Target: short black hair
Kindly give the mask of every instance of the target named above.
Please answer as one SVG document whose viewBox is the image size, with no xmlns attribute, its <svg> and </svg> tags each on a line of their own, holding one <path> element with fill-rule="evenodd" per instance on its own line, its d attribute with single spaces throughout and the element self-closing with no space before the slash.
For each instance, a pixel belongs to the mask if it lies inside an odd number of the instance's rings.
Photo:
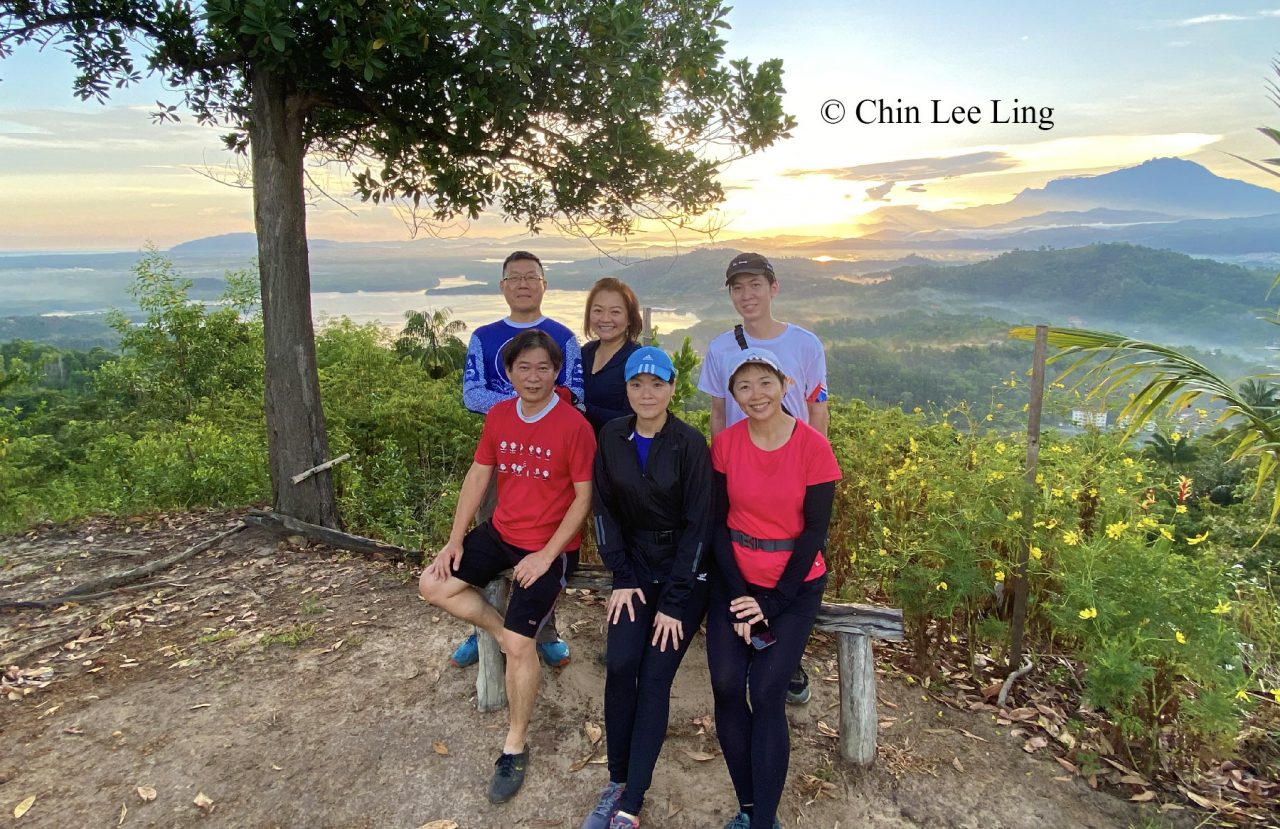
<svg viewBox="0 0 1280 829">
<path fill-rule="evenodd" d="M 525 260 L 535 262 L 538 266 L 541 272 L 545 275 L 545 269 L 540 259 L 534 254 L 528 251 L 522 250 L 517 250 L 508 255 L 504 261 L 502 267 L 502 272 L 505 274 L 506 267 L 513 262 Z"/>
<path fill-rule="evenodd" d="M 554 369 L 558 374 L 563 362 L 563 357 L 561 349 L 552 337 L 541 329 L 531 328 L 523 331 L 510 340 L 502 349 L 502 358 L 504 367 L 509 375 L 517 359 L 522 353 L 540 348 L 546 350 L 553 364 Z"/>
</svg>

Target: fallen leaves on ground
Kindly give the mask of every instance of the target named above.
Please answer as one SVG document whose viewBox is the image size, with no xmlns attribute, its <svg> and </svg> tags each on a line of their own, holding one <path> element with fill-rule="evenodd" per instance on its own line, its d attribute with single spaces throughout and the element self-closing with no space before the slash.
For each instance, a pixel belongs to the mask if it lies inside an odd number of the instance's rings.
<svg viewBox="0 0 1280 829">
<path fill-rule="evenodd" d="M 32 808 L 37 798 L 33 795 L 20 802 L 14 809 L 13 814 L 15 819 L 20 819 Z"/>
<path fill-rule="evenodd" d="M 214 807 L 214 802 L 206 795 L 202 792 L 198 792 L 192 803 L 199 808 L 207 812 L 211 812 Z"/>
<path fill-rule="evenodd" d="M 148 786 L 139 786 L 136 790 L 138 797 L 144 802 L 153 802 L 157 797 L 157 790 Z"/>
</svg>

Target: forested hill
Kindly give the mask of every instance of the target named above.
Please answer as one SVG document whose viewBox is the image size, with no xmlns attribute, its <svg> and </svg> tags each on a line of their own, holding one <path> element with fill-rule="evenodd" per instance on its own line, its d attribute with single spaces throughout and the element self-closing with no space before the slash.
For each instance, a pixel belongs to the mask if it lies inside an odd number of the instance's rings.
<svg viewBox="0 0 1280 829">
<path fill-rule="evenodd" d="M 1262 272 L 1185 255 L 1124 244 L 1109 244 L 1062 250 L 1014 251 L 981 263 L 954 267 L 920 266 L 895 269 L 889 282 L 855 287 L 867 304 L 882 308 L 981 308 L 984 313 L 1017 322 L 1040 322 L 1115 330 L 1140 338 L 1215 346 L 1232 345 L 1256 347 L 1269 342 L 1274 330 L 1259 318 L 1269 314 L 1267 296 L 1273 277 Z"/>
</svg>

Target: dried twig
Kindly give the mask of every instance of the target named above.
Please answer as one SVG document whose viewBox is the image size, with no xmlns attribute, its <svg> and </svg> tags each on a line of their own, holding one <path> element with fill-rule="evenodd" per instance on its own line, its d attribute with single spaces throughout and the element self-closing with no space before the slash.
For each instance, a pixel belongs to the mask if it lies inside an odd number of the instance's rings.
<svg viewBox="0 0 1280 829">
<path fill-rule="evenodd" d="M 1030 672 L 1034 667 L 1034 663 L 1028 658 L 1020 667 L 1009 675 L 1004 682 L 998 696 L 997 701 L 998 706 L 1002 708 L 1006 706 L 1008 694 L 1016 680 L 1022 676 Z"/>
</svg>

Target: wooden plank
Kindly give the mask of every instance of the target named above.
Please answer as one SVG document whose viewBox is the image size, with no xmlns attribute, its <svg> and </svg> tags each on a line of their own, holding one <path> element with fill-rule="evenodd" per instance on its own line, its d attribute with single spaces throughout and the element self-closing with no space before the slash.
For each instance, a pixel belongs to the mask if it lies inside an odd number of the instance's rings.
<svg viewBox="0 0 1280 829">
<path fill-rule="evenodd" d="M 870 637 L 851 633 L 840 633 L 837 638 L 837 658 L 841 687 L 840 726 L 841 753 L 846 761 L 862 767 L 871 765 L 875 759 L 878 724 L 876 701 L 874 661 Z"/>
<path fill-rule="evenodd" d="M 502 652 L 496 640 L 483 629 L 476 628 L 479 662 L 476 684 L 476 708 L 482 712 L 499 711 L 507 706 L 507 696 L 505 686 L 505 664 Z M 489 583 L 484 592 L 485 597 L 501 614 L 506 607 L 511 585 L 508 571 Z"/>
<path fill-rule="evenodd" d="M 839 633 L 859 634 L 871 637 L 899 641 L 904 638 L 902 610 L 861 604 L 840 604 L 823 602 L 814 626 L 819 629 Z"/>
</svg>

